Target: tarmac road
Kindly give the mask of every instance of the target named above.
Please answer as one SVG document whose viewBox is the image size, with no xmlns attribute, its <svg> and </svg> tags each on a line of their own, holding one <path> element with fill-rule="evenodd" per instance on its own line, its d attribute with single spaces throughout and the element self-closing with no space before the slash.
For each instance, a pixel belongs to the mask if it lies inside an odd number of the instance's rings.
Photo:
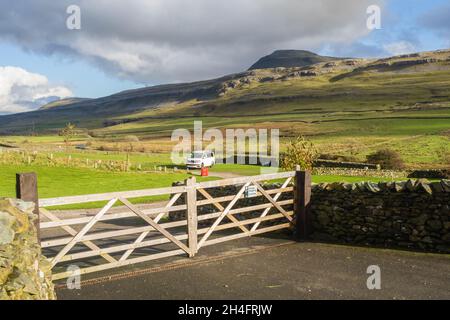
<svg viewBox="0 0 450 320">
<path fill-rule="evenodd" d="M 233 241 L 221 246 L 212 246 L 209 251 L 192 259 L 183 259 L 156 267 L 148 266 L 140 266 L 141 272 L 127 274 L 127 270 L 117 271 L 110 271 L 112 278 L 89 278 L 82 286 L 80 290 L 68 290 L 62 281 L 58 288 L 57 293 L 59 299 L 450 299 L 450 255 L 443 255 L 315 243 L 299 243 L 284 239 L 268 239 L 257 237 Z M 381 290 L 371 290 L 367 289 L 367 268 L 371 265 L 379 266 L 381 271 Z"/>
</svg>

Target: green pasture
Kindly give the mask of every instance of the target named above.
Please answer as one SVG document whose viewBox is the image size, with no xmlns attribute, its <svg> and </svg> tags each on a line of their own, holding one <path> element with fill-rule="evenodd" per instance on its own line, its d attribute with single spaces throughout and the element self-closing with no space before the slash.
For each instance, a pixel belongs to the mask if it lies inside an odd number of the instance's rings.
<svg viewBox="0 0 450 320">
<path fill-rule="evenodd" d="M 2 165 L 0 168 L 0 197 L 15 197 L 15 174 L 21 172 L 36 172 L 38 177 L 38 190 L 40 198 L 48 198 L 78 195 L 102 193 L 146 189 L 171 186 L 173 182 L 186 180 L 190 175 L 183 173 L 151 173 L 147 174 L 143 173 L 127 172 L 110 172 L 90 169 L 36 166 L 16 166 Z M 164 200 L 169 196 L 160 196 L 158 197 L 133 199 L 133 203 L 143 203 L 151 201 Z M 84 204 L 65 206 L 64 209 L 98 207 L 99 203 Z M 198 181 L 214 179 L 213 177 L 204 178 L 198 177 Z"/>
</svg>

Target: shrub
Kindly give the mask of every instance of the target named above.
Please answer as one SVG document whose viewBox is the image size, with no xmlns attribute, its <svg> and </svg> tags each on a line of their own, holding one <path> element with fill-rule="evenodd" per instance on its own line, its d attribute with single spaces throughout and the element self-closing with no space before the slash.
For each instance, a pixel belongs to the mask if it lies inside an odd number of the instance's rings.
<svg viewBox="0 0 450 320">
<path fill-rule="evenodd" d="M 374 164 L 378 164 L 384 169 L 389 169 L 400 170 L 404 168 L 404 163 L 399 153 L 393 150 L 389 149 L 381 149 L 367 156 L 367 162 Z"/>
<path fill-rule="evenodd" d="M 306 170 L 312 170 L 313 164 L 317 157 L 317 151 L 313 143 L 307 140 L 301 136 L 294 140 L 291 140 L 281 160 L 281 167 L 286 170 L 295 170 L 296 165 L 300 165 L 301 169 Z"/>
<path fill-rule="evenodd" d="M 59 135 L 63 137 L 66 145 L 66 147 L 68 147 L 71 139 L 75 136 L 76 132 L 75 133 L 76 126 L 70 122 L 66 124 L 65 128 L 62 129 L 59 133 Z"/>
</svg>

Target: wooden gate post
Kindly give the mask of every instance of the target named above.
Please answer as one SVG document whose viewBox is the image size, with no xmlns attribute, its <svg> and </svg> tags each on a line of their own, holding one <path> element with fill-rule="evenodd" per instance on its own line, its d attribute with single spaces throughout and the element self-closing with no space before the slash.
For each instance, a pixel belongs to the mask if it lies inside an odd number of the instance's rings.
<svg viewBox="0 0 450 320">
<path fill-rule="evenodd" d="M 33 202 L 35 205 L 33 212 L 36 216 L 34 223 L 36 228 L 37 232 L 38 241 L 40 242 L 40 224 L 39 203 L 37 183 L 37 177 L 36 173 L 17 173 L 16 176 L 16 198 L 25 201 L 29 202 Z"/>
<path fill-rule="evenodd" d="M 188 231 L 188 244 L 190 251 L 189 257 L 193 257 L 198 251 L 198 239 L 197 230 L 198 226 L 197 211 L 197 199 L 196 178 L 192 177 L 185 181 L 186 185 L 186 199 L 187 211 L 186 209 L 187 214 L 186 215 Z"/>
<path fill-rule="evenodd" d="M 311 171 L 300 171 L 300 167 L 297 166 L 295 177 L 294 198 L 294 208 L 296 219 L 296 238 L 299 240 L 307 240 L 312 233 L 311 201 Z"/>
</svg>

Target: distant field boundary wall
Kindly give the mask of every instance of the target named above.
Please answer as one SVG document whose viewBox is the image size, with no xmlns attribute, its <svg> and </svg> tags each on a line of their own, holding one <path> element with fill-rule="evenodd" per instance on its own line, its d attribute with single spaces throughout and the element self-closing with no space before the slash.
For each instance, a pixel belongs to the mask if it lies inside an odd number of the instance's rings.
<svg viewBox="0 0 450 320">
<path fill-rule="evenodd" d="M 418 179 L 416 178 L 436 179 L 450 179 L 450 170 L 444 170 L 414 170 L 410 172 L 409 171 L 408 178 L 413 178 Z"/>
<path fill-rule="evenodd" d="M 342 176 L 343 181 L 347 177 L 366 177 L 370 178 L 374 177 L 395 180 L 400 180 L 408 178 L 409 172 L 407 171 L 383 170 L 363 169 L 336 168 L 318 167 L 313 169 L 313 174 L 318 175 Z"/>
<path fill-rule="evenodd" d="M 270 165 L 272 158 L 268 156 L 262 156 L 246 154 L 244 155 L 236 155 L 229 157 L 219 158 L 224 163 L 229 163 L 251 165 L 259 165 L 263 166 Z M 379 169 L 377 164 L 373 164 L 354 162 L 347 162 L 331 160 L 318 159 L 314 163 L 314 167 L 344 168 L 363 169 Z M 283 153 L 280 154 L 280 159 L 284 158 L 283 157 Z"/>
<path fill-rule="evenodd" d="M 314 162 L 314 166 L 317 167 L 339 168 L 344 168 L 365 169 L 378 169 L 378 165 L 374 164 L 363 163 L 353 162 L 347 162 L 331 160 L 325 160 L 319 159 Z"/>
</svg>

